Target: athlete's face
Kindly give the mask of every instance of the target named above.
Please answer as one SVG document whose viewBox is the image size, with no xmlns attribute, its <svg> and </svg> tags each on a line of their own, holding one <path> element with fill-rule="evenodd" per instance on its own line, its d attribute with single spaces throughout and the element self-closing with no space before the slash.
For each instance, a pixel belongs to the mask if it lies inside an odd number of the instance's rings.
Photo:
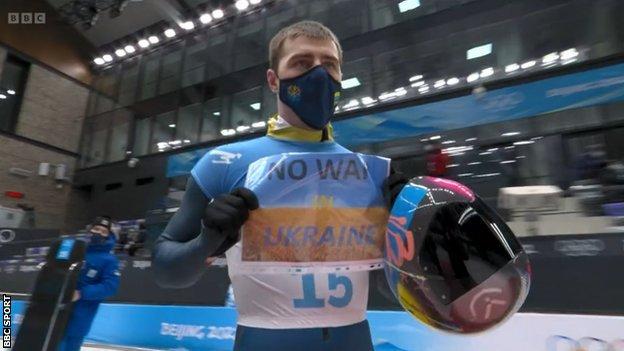
<svg viewBox="0 0 624 351">
<path fill-rule="evenodd" d="M 104 237 L 107 237 L 109 234 L 109 230 L 105 227 L 100 225 L 96 225 L 92 227 L 90 231 L 93 233 L 96 233 Z"/>
<path fill-rule="evenodd" d="M 267 70 L 267 79 L 269 86 L 273 92 L 277 92 L 279 88 L 279 79 L 287 79 L 299 76 L 316 66 L 322 65 L 335 80 L 342 81 L 342 75 L 338 50 L 334 42 L 330 40 L 320 40 L 301 36 L 293 39 L 288 37 L 284 42 L 281 51 L 282 55 L 278 64 L 277 73 L 272 69 Z"/>
</svg>

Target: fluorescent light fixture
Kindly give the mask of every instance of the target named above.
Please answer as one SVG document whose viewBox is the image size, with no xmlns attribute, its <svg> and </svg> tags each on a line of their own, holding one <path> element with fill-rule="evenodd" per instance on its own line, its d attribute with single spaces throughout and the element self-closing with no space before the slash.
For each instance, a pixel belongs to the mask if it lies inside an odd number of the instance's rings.
<svg viewBox="0 0 624 351">
<path fill-rule="evenodd" d="M 199 19 L 203 24 L 207 24 L 211 22 L 212 21 L 212 17 L 209 13 L 205 13 L 201 15 Z"/>
<path fill-rule="evenodd" d="M 121 49 L 117 49 L 115 52 L 115 54 L 119 57 L 124 57 L 126 54 L 125 50 Z"/>
<path fill-rule="evenodd" d="M 458 174 L 458 177 L 464 177 L 471 176 L 474 174 L 472 173 L 461 173 L 463 174 Z"/>
<path fill-rule="evenodd" d="M 365 97 L 361 98 L 361 101 L 364 105 L 368 105 L 373 104 L 377 102 L 378 101 L 372 98 L 367 96 L 368 97 Z"/>
<path fill-rule="evenodd" d="M 407 94 L 407 90 L 403 87 L 401 87 L 396 89 L 395 90 L 394 95 L 398 97 L 398 96 L 402 96 Z"/>
<path fill-rule="evenodd" d="M 423 81 L 417 81 L 413 83 L 412 82 L 411 87 L 415 88 L 418 87 L 422 86 L 426 83 Z"/>
<path fill-rule="evenodd" d="M 487 152 L 482 152 L 478 154 L 482 156 L 487 155 L 491 155 L 492 153 L 493 152 L 485 151 Z"/>
<path fill-rule="evenodd" d="M 379 100 L 387 100 L 391 99 L 396 98 L 395 92 L 385 92 L 378 96 Z"/>
<path fill-rule="evenodd" d="M 504 160 L 506 161 L 501 161 L 500 164 L 505 164 L 516 163 L 516 160 Z"/>
<path fill-rule="evenodd" d="M 498 148 L 497 148 L 491 148 L 486 151 L 493 152 L 498 150 Z"/>
<path fill-rule="evenodd" d="M 213 115 L 216 116 L 220 116 L 220 112 L 213 112 Z"/>
<path fill-rule="evenodd" d="M 410 76 L 409 81 L 412 82 L 416 81 L 421 80 L 423 79 L 423 75 L 416 75 L 411 77 Z"/>
<path fill-rule="evenodd" d="M 493 75 L 494 73 L 494 69 L 491 67 L 487 67 L 489 68 L 482 69 L 480 74 L 480 78 L 485 78 Z"/>
<path fill-rule="evenodd" d="M 128 45 L 124 47 L 124 50 L 129 54 L 134 53 L 136 51 L 135 47 L 131 45 Z"/>
<path fill-rule="evenodd" d="M 169 144 L 166 142 L 159 142 L 158 141 L 157 146 L 159 149 L 164 149 L 169 148 Z M 161 151 L 163 150 L 159 150 Z"/>
<path fill-rule="evenodd" d="M 152 44 L 157 44 L 159 42 L 159 38 L 158 37 L 153 35 L 148 38 L 148 41 Z"/>
<path fill-rule="evenodd" d="M 503 148 L 507 150 L 513 149 L 516 147 L 512 145 L 513 146 L 509 146 Z"/>
<path fill-rule="evenodd" d="M 224 11 L 220 9 L 217 9 L 212 12 L 212 17 L 215 19 L 220 19 L 224 17 Z"/>
<path fill-rule="evenodd" d="M 559 54 L 555 52 L 553 52 L 546 55 L 542 58 L 542 63 L 545 65 L 553 64 L 555 61 L 559 59 Z"/>
<path fill-rule="evenodd" d="M 188 139 L 186 139 L 182 142 L 187 143 L 189 143 L 192 142 Z"/>
<path fill-rule="evenodd" d="M 579 53 L 576 48 L 571 48 L 566 50 L 565 50 L 560 53 L 560 57 L 562 61 L 570 60 L 571 59 L 576 58 L 579 54 Z"/>
<path fill-rule="evenodd" d="M 99 57 L 98 57 L 94 59 L 93 62 L 98 65 L 103 65 L 105 62 L 103 58 Z"/>
<path fill-rule="evenodd" d="M 7 89 L 7 93 L 10 95 L 14 95 L 16 94 L 15 90 L 9 89 L 8 91 Z"/>
<path fill-rule="evenodd" d="M 255 5 L 259 4 L 261 1 L 262 0 L 249 0 L 250 4 Z"/>
<path fill-rule="evenodd" d="M 480 46 L 474 47 L 466 51 L 466 59 L 468 60 L 477 58 L 489 55 L 492 51 L 492 43 L 488 43 Z"/>
<path fill-rule="evenodd" d="M 543 139 L 543 136 L 539 136 L 531 138 L 531 140 L 538 140 Z"/>
<path fill-rule="evenodd" d="M 187 30 L 188 31 L 194 29 L 195 27 L 194 23 L 191 21 L 187 21 L 185 22 L 179 23 L 179 26 L 183 29 Z"/>
<path fill-rule="evenodd" d="M 498 176 L 502 173 L 489 173 L 485 174 L 481 174 L 473 176 L 473 177 L 478 178 L 489 177 Z"/>
<path fill-rule="evenodd" d="M 250 107 L 255 110 L 257 111 L 260 110 L 261 106 L 261 103 L 252 103 L 254 104 L 250 104 Z"/>
<path fill-rule="evenodd" d="M 182 142 L 179 140 L 175 140 L 173 141 L 169 141 L 168 144 L 171 145 L 180 145 Z"/>
<path fill-rule="evenodd" d="M 441 144 L 448 145 L 448 144 L 452 144 L 456 142 L 455 140 L 448 140 L 441 142 Z"/>
<path fill-rule="evenodd" d="M 110 62 L 114 59 L 113 58 L 110 54 L 106 54 L 102 56 L 102 59 L 106 62 Z"/>
<path fill-rule="evenodd" d="M 475 161 L 477 162 L 471 162 L 466 165 L 468 165 L 472 166 L 473 165 L 479 165 L 483 163 L 479 161 Z"/>
<path fill-rule="evenodd" d="M 459 83 L 459 79 L 457 77 L 454 77 L 450 78 L 446 81 L 447 85 L 451 86 L 454 85 L 455 85 Z"/>
<path fill-rule="evenodd" d="M 446 166 L 448 167 L 446 168 L 452 168 L 460 166 L 460 164 L 450 164 Z"/>
<path fill-rule="evenodd" d="M 519 155 L 521 156 L 517 156 L 516 159 L 524 159 L 527 157 L 523 155 Z"/>
<path fill-rule="evenodd" d="M 354 108 L 359 106 L 359 101 L 355 99 L 353 99 L 348 102 L 348 103 L 343 106 L 344 109 L 349 109 Z"/>
<path fill-rule="evenodd" d="M 507 73 L 510 73 L 518 70 L 520 67 L 521 66 L 516 63 L 512 63 L 514 64 L 507 65 L 505 68 L 505 72 Z"/>
<path fill-rule="evenodd" d="M 531 60 L 526 62 L 525 62 L 521 64 L 521 68 L 523 69 L 527 69 L 532 67 L 535 66 L 536 62 L 537 61 Z"/>
<path fill-rule="evenodd" d="M 418 8 L 420 5 L 420 0 L 405 0 L 398 3 L 399 11 L 402 13 Z"/>
<path fill-rule="evenodd" d="M 248 8 L 250 4 L 249 3 L 247 0 L 237 0 L 235 3 L 235 7 L 240 11 L 242 11 Z"/>
<path fill-rule="evenodd" d="M 466 142 L 475 141 L 478 139 L 476 137 L 472 137 L 472 138 L 465 139 Z"/>
<path fill-rule="evenodd" d="M 467 78 L 467 82 L 470 83 L 475 81 L 479 79 L 479 73 L 475 72 L 476 73 L 471 73 Z"/>
<path fill-rule="evenodd" d="M 502 134 L 501 135 L 501 136 L 506 137 L 519 135 L 522 133 L 515 131 L 513 132 L 506 132 Z"/>
<path fill-rule="evenodd" d="M 150 44 L 150 42 L 149 41 L 145 39 L 142 39 L 138 41 L 138 43 L 139 47 L 143 48 L 147 48 Z"/>
<path fill-rule="evenodd" d="M 535 141 L 531 140 L 524 140 L 526 141 L 522 141 L 514 142 L 513 145 L 527 145 L 535 143 Z"/>
<path fill-rule="evenodd" d="M 420 94 L 425 93 L 429 91 L 429 86 L 427 85 L 423 85 L 425 86 L 421 86 L 418 90 Z"/>
<path fill-rule="evenodd" d="M 262 121 L 258 121 L 260 122 L 256 122 L 252 123 L 252 127 L 255 128 L 262 128 L 266 126 L 266 122 Z"/>
<path fill-rule="evenodd" d="M 177 127 L 176 126 L 176 124 L 169 124 L 168 127 L 173 128 Z"/>
<path fill-rule="evenodd" d="M 224 136 L 230 136 L 236 134 L 236 131 L 233 129 L 224 129 L 223 131 L 222 129 L 220 133 Z"/>
<path fill-rule="evenodd" d="M 250 127 L 246 125 L 240 125 L 242 126 L 238 126 L 236 129 L 237 132 L 244 132 L 250 129 Z"/>
<path fill-rule="evenodd" d="M 8 97 L 6 95 L 2 94 L 0 94 L 0 99 L 5 99 Z"/>
<path fill-rule="evenodd" d="M 171 38 L 175 36 L 176 34 L 175 30 L 171 28 L 168 29 L 164 31 L 164 35 L 169 38 Z"/>
<path fill-rule="evenodd" d="M 359 86 L 361 85 L 360 82 L 357 77 L 352 77 L 354 78 L 351 78 L 341 81 L 341 85 L 342 89 L 347 89 Z"/>
<path fill-rule="evenodd" d="M 434 88 L 438 88 L 439 89 L 445 86 L 446 84 L 445 80 L 439 80 L 434 83 Z"/>
<path fill-rule="evenodd" d="M 439 135 L 435 135 L 430 137 L 429 136 L 429 140 L 437 140 L 441 138 L 441 136 Z"/>
</svg>

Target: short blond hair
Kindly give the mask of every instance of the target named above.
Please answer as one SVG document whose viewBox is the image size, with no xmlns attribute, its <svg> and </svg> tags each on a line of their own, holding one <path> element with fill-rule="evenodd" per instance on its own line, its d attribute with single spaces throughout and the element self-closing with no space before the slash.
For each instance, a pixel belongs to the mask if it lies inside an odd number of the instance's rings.
<svg viewBox="0 0 624 351">
<path fill-rule="evenodd" d="M 269 46 L 269 65 L 272 70 L 277 71 L 279 63 L 282 57 L 282 48 L 283 44 L 286 39 L 294 39 L 301 36 L 313 39 L 324 40 L 331 40 L 337 46 L 339 62 L 341 65 L 343 56 L 342 48 L 337 37 L 331 30 L 321 23 L 314 21 L 305 20 L 293 24 L 281 29 L 271 40 Z"/>
</svg>

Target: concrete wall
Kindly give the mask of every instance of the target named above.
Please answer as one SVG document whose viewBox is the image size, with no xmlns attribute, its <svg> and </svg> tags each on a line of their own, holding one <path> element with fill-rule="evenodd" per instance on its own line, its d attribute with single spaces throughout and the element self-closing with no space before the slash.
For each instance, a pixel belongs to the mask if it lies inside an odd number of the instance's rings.
<svg viewBox="0 0 624 351">
<path fill-rule="evenodd" d="M 64 229 L 68 227 L 67 216 L 72 222 L 83 221 L 85 211 L 80 212 L 85 203 L 80 196 L 71 196 L 75 192 L 70 183 L 54 181 L 54 169 L 48 177 L 37 176 L 39 163 L 64 164 L 67 168 L 67 176 L 73 175 L 77 159 L 74 153 L 78 152 L 80 136 L 88 97 L 88 88 L 61 75 L 32 63 L 24 93 L 16 130 L 16 136 L 0 133 L 0 206 L 15 208 L 19 204 L 26 204 L 35 208 L 36 227 Z M 24 199 L 15 199 L 4 196 L 8 190 L 25 193 Z M 10 173 L 12 167 L 32 172 L 30 176 L 20 176 Z M 6 57 L 6 51 L 0 48 L 0 72 Z M 71 198 L 74 203 L 74 212 L 68 217 L 67 209 Z"/>
</svg>

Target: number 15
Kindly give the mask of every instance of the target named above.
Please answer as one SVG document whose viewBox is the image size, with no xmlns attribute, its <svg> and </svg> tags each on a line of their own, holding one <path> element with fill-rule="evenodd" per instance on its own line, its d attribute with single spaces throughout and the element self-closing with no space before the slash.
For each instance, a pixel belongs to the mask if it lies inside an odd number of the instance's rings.
<svg viewBox="0 0 624 351">
<path fill-rule="evenodd" d="M 342 308 L 347 306 L 351 301 L 353 294 L 353 285 L 351 280 L 346 276 L 340 276 L 332 273 L 328 275 L 328 286 L 331 291 L 337 290 L 338 287 L 342 285 L 344 288 L 344 295 L 339 297 L 332 295 L 326 300 L 332 307 Z M 314 278 L 314 274 L 307 274 L 302 275 L 303 291 L 303 298 L 299 299 L 294 299 L 293 302 L 295 308 L 321 308 L 325 306 L 325 299 L 316 297 L 316 292 Z"/>
</svg>

